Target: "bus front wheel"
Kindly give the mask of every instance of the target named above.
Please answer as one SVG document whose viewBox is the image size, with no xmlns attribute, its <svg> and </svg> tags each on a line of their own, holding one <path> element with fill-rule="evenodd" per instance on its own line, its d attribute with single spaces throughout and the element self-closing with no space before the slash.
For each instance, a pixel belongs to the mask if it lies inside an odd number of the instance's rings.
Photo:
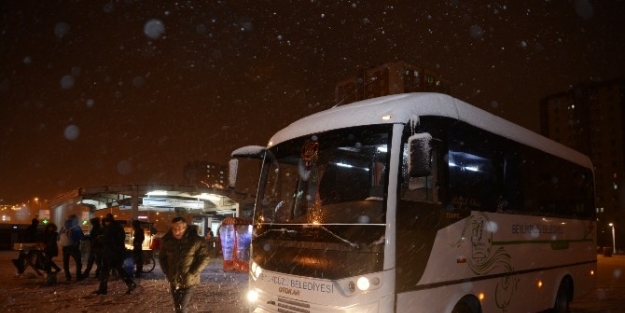
<svg viewBox="0 0 625 313">
<path fill-rule="evenodd" d="M 556 297 L 554 307 L 552 311 L 554 313 L 565 313 L 569 312 L 569 305 L 570 301 L 568 293 L 568 289 L 567 284 L 563 281 L 562 281 L 559 287 Z"/>
<path fill-rule="evenodd" d="M 482 313 L 480 304 L 478 299 L 474 297 L 470 296 L 465 296 L 455 305 L 452 311 L 452 313 Z"/>
</svg>

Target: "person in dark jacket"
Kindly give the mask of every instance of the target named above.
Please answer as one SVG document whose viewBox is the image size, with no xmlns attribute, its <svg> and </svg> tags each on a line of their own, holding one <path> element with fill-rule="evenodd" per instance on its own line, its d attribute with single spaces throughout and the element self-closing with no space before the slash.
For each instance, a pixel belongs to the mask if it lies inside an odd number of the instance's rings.
<svg viewBox="0 0 625 313">
<path fill-rule="evenodd" d="M 209 264 L 209 254 L 206 246 L 206 242 L 203 238 L 192 232 L 183 217 L 174 217 L 171 222 L 171 229 L 163 236 L 161 249 L 159 253 L 159 261 L 161 268 L 167 279 L 170 285 L 174 304 L 175 313 L 186 313 L 188 305 L 191 299 L 194 287 L 199 284 L 201 271 Z"/>
<path fill-rule="evenodd" d="M 74 260 L 76 268 L 76 279 L 80 281 L 84 278 L 82 274 L 82 256 L 80 248 L 80 242 L 87 239 L 78 223 L 78 216 L 74 214 L 71 214 L 66 221 L 63 228 L 61 229 L 61 233 L 68 232 L 71 239 L 71 244 L 67 246 L 62 246 L 63 260 L 63 267 L 67 281 L 71 281 L 72 277 L 69 269 L 70 257 Z"/>
<path fill-rule="evenodd" d="M 125 245 L 125 232 L 122 225 L 115 221 L 112 214 L 107 214 L 103 220 L 104 227 L 102 236 L 100 236 L 102 246 L 103 268 L 100 274 L 100 280 L 99 289 L 93 292 L 95 294 L 102 295 L 106 295 L 108 290 L 107 287 L 110 274 L 112 269 L 115 269 L 127 286 L 126 294 L 131 294 L 136 287 L 135 283 L 130 276 L 125 270 L 123 266 L 123 262 L 126 250 Z"/>
<path fill-rule="evenodd" d="M 23 242 L 28 243 L 34 243 L 39 242 L 38 233 L 38 229 L 39 221 L 37 218 L 33 218 L 30 225 L 25 229 L 23 237 Z M 20 251 L 17 259 L 12 259 L 13 264 L 14 264 L 18 271 L 18 274 L 22 274 L 24 271 L 25 263 L 27 259 L 31 259 L 33 251 L 26 252 Z"/>
<path fill-rule="evenodd" d="M 39 242 L 39 236 L 38 229 L 39 221 L 37 218 L 33 218 L 30 225 L 25 229 L 24 238 L 24 242 L 31 243 Z"/>
<path fill-rule="evenodd" d="M 99 238 L 97 238 L 103 234 L 103 229 L 101 225 L 100 217 L 94 217 L 89 220 L 92 226 L 89 235 L 89 253 L 87 261 L 87 265 L 83 275 L 87 279 L 94 264 L 97 266 L 95 273 L 95 277 L 98 278 L 102 269 L 102 260 L 101 249 L 102 249 Z"/>
<path fill-rule="evenodd" d="M 60 267 L 53 261 L 54 257 L 58 256 L 58 250 L 57 239 L 58 235 L 57 228 L 56 224 L 52 223 L 48 223 L 44 228 L 42 236 L 42 242 L 44 246 L 43 253 L 44 251 L 44 255 L 48 261 L 46 264 L 45 272 L 49 274 L 53 271 L 51 270 L 54 269 L 54 273 L 57 273 L 61 271 Z"/>
<path fill-rule="evenodd" d="M 55 285 L 57 282 L 57 273 L 61 271 L 59 267 L 53 260 L 54 257 L 58 256 L 58 250 L 57 239 L 58 235 L 57 228 L 56 224 L 50 223 L 45 226 L 41 238 L 42 249 L 41 260 L 37 262 L 46 274 L 46 285 Z"/>
<path fill-rule="evenodd" d="M 135 278 L 140 278 L 143 270 L 143 244 L 145 237 L 144 231 L 140 224 L 139 220 L 132 220 L 132 226 L 134 235 L 133 242 L 133 255 L 136 267 L 135 274 Z"/>
</svg>

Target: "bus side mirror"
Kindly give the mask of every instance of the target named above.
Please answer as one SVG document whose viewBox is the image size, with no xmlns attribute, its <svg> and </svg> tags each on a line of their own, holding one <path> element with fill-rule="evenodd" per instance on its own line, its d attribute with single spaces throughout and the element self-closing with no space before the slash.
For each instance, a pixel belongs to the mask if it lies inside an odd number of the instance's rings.
<svg viewBox="0 0 625 313">
<path fill-rule="evenodd" d="M 409 173 L 410 177 L 423 177 L 431 174 L 431 164 L 430 162 L 432 150 L 431 142 L 433 137 L 428 133 L 419 133 L 409 137 L 408 141 L 409 143 Z"/>
<path fill-rule="evenodd" d="M 265 157 L 266 148 L 262 146 L 245 146 L 239 148 L 235 150 L 231 153 L 231 159 L 229 162 L 229 167 L 228 182 L 229 188 L 234 189 L 236 184 L 237 175 L 238 169 L 238 159 L 241 158 L 256 159 L 261 160 Z"/>
</svg>

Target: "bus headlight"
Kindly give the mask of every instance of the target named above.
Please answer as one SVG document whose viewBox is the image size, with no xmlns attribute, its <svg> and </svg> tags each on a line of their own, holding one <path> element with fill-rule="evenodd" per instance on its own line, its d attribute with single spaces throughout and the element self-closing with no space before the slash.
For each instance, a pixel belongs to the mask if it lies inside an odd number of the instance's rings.
<svg viewBox="0 0 625 313">
<path fill-rule="evenodd" d="M 251 266 L 251 270 L 254 277 L 255 278 L 259 278 L 262 273 L 262 268 L 259 266 L 254 262 L 252 262 Z"/>
<path fill-rule="evenodd" d="M 247 298 L 248 302 L 253 303 L 257 301 L 259 296 L 257 291 L 253 290 L 249 290 L 247 294 Z"/>
<path fill-rule="evenodd" d="M 357 281 L 357 283 L 356 283 L 359 290 L 364 291 L 368 290 L 370 287 L 370 282 L 368 278 L 364 277 L 360 277 Z"/>
<path fill-rule="evenodd" d="M 349 281 L 348 286 L 350 292 L 355 292 L 356 290 L 361 291 L 365 291 L 369 290 L 373 287 L 379 286 L 381 282 L 380 278 L 376 277 L 370 278 L 363 276 L 358 278 L 355 282 L 353 281 Z"/>
</svg>

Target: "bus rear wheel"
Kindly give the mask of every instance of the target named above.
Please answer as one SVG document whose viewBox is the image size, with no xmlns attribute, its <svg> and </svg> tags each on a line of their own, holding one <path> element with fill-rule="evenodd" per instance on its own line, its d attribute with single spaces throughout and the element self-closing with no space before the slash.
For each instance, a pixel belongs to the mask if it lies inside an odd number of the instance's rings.
<svg viewBox="0 0 625 313">
<path fill-rule="evenodd" d="M 565 313 L 569 312 L 569 307 L 570 301 L 568 293 L 568 288 L 565 282 L 564 281 L 560 284 L 556 297 L 554 307 L 552 311 L 554 313 Z"/>
<path fill-rule="evenodd" d="M 465 296 L 456 304 L 452 310 L 452 313 L 482 313 L 481 308 L 479 301 L 475 298 L 470 296 Z"/>
</svg>

